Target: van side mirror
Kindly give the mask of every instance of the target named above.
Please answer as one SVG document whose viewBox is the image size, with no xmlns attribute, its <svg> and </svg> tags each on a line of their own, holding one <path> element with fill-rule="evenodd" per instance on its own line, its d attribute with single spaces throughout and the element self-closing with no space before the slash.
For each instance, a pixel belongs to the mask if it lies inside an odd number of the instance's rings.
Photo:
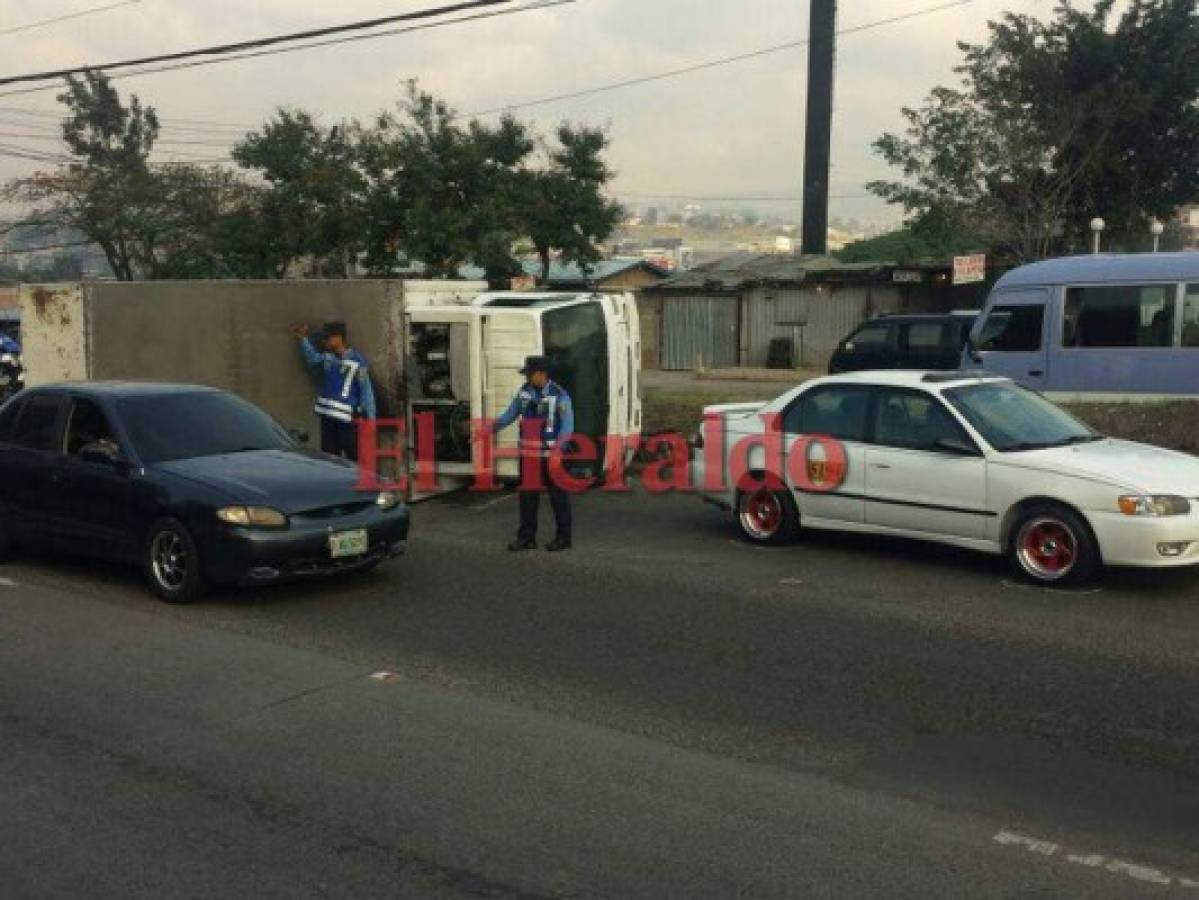
<svg viewBox="0 0 1199 900">
<path fill-rule="evenodd" d="M 975 342 L 972 334 L 967 336 L 965 346 L 968 354 L 972 362 L 977 365 L 982 365 L 984 360 Z"/>
</svg>

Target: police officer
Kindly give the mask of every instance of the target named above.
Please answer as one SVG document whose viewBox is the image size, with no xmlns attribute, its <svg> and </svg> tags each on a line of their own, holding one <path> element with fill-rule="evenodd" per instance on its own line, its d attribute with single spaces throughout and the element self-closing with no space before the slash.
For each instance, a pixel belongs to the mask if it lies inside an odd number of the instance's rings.
<svg viewBox="0 0 1199 900">
<path fill-rule="evenodd" d="M 548 492 L 557 530 L 555 538 L 545 549 L 552 552 L 567 550 L 572 547 L 572 515 L 569 494 L 554 482 L 549 467 L 550 457 L 569 440 L 574 430 L 574 413 L 571 399 L 567 391 L 550 379 L 551 362 L 546 356 L 531 356 L 520 373 L 528 379 L 493 427 L 495 434 L 508 427 L 519 418 L 521 422 L 520 461 L 521 465 L 520 524 L 517 539 L 508 546 L 511 551 L 517 552 L 535 549 L 540 495 L 543 489 Z"/>
<path fill-rule="evenodd" d="M 358 419 L 375 419 L 378 415 L 366 357 L 348 346 L 345 325 L 341 323 L 327 323 L 320 339 L 323 352 L 317 350 L 309 339 L 307 325 L 294 325 L 290 331 L 298 340 L 305 361 L 311 368 L 320 368 L 323 374 L 321 389 L 314 407 L 321 424 L 321 448 L 323 452 L 356 461 L 358 454 Z"/>
</svg>

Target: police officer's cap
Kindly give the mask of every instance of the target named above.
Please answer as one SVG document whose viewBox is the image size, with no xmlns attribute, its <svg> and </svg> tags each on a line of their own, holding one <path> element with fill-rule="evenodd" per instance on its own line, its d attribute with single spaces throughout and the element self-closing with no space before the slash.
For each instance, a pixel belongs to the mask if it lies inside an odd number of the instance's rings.
<svg viewBox="0 0 1199 900">
<path fill-rule="evenodd" d="M 552 362 L 548 356 L 540 355 L 536 355 L 527 357 L 524 367 L 520 370 L 520 374 L 526 376 L 530 375 L 535 372 L 543 372 L 550 373 L 553 367 Z"/>
</svg>

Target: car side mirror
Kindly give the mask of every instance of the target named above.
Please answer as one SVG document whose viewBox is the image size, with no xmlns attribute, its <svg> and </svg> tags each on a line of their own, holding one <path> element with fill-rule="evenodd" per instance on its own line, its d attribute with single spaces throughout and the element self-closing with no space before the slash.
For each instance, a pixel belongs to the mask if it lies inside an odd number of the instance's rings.
<svg viewBox="0 0 1199 900">
<path fill-rule="evenodd" d="M 306 446 L 310 439 L 310 435 L 307 430 L 296 428 L 292 428 L 287 430 L 289 435 L 296 443 Z"/>
<path fill-rule="evenodd" d="M 94 442 L 84 446 L 79 450 L 77 455 L 80 460 L 87 462 L 111 466 L 116 466 L 124 462 L 120 449 L 110 444 L 99 442 Z"/>
<path fill-rule="evenodd" d="M 934 445 L 934 449 L 939 452 L 949 455 L 978 457 L 982 455 L 977 448 L 968 442 L 958 438 L 943 438 L 936 441 Z"/>
</svg>

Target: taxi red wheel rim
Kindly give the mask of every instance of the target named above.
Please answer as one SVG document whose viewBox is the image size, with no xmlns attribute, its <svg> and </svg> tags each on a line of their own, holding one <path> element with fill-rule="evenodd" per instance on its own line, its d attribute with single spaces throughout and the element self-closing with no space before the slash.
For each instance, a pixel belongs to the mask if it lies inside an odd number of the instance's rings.
<svg viewBox="0 0 1199 900">
<path fill-rule="evenodd" d="M 782 523 L 783 513 L 782 505 L 778 497 L 772 492 L 762 489 L 749 496 L 744 503 L 741 515 L 742 524 L 747 533 L 757 539 L 769 539 L 777 533 Z"/>
<path fill-rule="evenodd" d="M 1027 523 L 1021 531 L 1018 541 L 1018 552 L 1023 567 L 1032 575 L 1043 580 L 1058 580 L 1069 574 L 1076 564 L 1078 555 L 1078 544 L 1075 534 L 1068 526 L 1056 519 L 1039 519 Z"/>
</svg>

